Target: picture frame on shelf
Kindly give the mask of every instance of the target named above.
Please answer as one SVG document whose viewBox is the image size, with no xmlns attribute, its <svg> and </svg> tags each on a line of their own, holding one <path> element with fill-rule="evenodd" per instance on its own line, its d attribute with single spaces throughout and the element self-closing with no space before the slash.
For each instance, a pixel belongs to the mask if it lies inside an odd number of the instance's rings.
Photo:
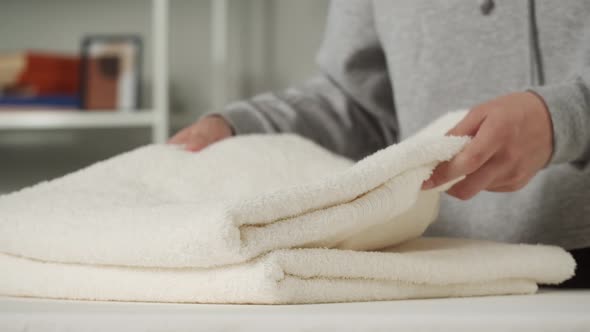
<svg viewBox="0 0 590 332">
<path fill-rule="evenodd" d="M 142 43 L 140 36 L 128 35 L 93 35 L 83 38 L 81 48 L 81 105 L 83 110 L 92 111 L 112 111 L 133 112 L 140 109 L 141 93 Z"/>
</svg>

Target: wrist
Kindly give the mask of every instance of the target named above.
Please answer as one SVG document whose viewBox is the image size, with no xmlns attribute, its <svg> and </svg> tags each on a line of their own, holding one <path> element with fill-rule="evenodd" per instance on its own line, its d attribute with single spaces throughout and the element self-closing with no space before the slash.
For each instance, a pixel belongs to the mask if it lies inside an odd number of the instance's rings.
<svg viewBox="0 0 590 332">
<path fill-rule="evenodd" d="M 550 162 L 554 164 L 572 162 L 582 162 L 586 159 L 585 152 L 590 149 L 590 132 L 586 129 L 590 127 L 590 119 L 586 107 L 586 95 L 582 88 L 574 82 L 564 82 L 564 83 L 531 88 L 528 90 L 540 97 L 544 102 L 551 117 L 553 133 L 554 151 Z"/>
<path fill-rule="evenodd" d="M 216 130 L 222 138 L 229 137 L 235 135 L 235 131 L 229 122 L 223 117 L 218 114 L 208 114 L 201 117 L 199 121 L 206 122 L 210 126 L 216 129 Z"/>
<path fill-rule="evenodd" d="M 535 117 L 539 119 L 544 132 L 548 133 L 549 139 L 548 145 L 549 145 L 550 152 L 548 160 L 546 160 L 544 167 L 548 166 L 552 161 L 555 150 L 555 143 L 553 121 L 548 107 L 545 101 L 542 96 L 531 90 L 527 90 L 525 93 L 530 97 L 531 103 L 531 107 L 534 111 Z"/>
</svg>

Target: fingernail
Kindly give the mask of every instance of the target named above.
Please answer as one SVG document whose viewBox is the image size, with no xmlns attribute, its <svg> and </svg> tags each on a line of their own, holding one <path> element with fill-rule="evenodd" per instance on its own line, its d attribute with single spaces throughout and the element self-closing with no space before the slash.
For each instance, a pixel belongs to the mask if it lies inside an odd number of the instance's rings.
<svg viewBox="0 0 590 332">
<path fill-rule="evenodd" d="M 423 190 L 427 190 L 433 188 L 434 186 L 434 181 L 430 179 L 427 180 L 423 183 L 422 188 Z"/>
</svg>

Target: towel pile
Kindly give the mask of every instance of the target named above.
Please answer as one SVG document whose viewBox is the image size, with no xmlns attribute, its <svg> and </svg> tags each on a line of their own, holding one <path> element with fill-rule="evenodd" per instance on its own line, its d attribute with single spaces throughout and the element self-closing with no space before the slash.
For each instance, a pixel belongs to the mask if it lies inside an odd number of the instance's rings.
<svg viewBox="0 0 590 332">
<path fill-rule="evenodd" d="M 331 153 L 302 138 L 290 135 L 244 136 L 225 140 L 195 154 L 173 146 L 153 145 L 134 150 L 58 179 L 0 197 L 0 295 L 103 300 L 214 303 L 311 303 L 436 297 L 534 293 L 538 283 L 557 284 L 573 275 L 575 263 L 569 254 L 560 248 L 550 246 L 505 244 L 463 239 L 423 238 L 419 237 L 437 216 L 440 188 L 421 192 L 420 187 L 437 163 L 452 158 L 470 140 L 465 137 L 448 137 L 443 134 L 463 117 L 463 112 L 448 114 L 406 141 L 382 150 L 356 163 Z"/>
</svg>

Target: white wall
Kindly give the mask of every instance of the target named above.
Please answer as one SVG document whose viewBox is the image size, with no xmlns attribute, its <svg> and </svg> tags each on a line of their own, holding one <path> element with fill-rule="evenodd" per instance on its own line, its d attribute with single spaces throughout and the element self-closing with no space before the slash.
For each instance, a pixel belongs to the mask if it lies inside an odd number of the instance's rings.
<svg viewBox="0 0 590 332">
<path fill-rule="evenodd" d="M 230 0 L 230 33 L 231 67 L 232 74 L 230 98 L 241 98 L 270 89 L 281 89 L 315 74 L 314 55 L 321 41 L 328 0 Z M 55 0 L 49 1 L 27 0 L 0 0 L 0 52 L 31 48 L 77 52 L 81 36 L 91 33 L 133 33 L 142 36 L 146 50 L 151 50 L 149 1 L 143 0 Z M 8 192 L 45 179 L 56 177 L 117 153 L 148 142 L 150 134 L 148 130 L 135 129 L 131 130 L 103 130 L 0 132 L 0 192 Z M 211 107 L 210 92 L 210 0 L 171 0 L 170 72 L 171 78 L 171 105 L 177 127 L 188 124 Z M 146 51 L 144 64 L 145 90 L 144 100 L 149 102 L 151 67 L 151 55 Z"/>
</svg>

